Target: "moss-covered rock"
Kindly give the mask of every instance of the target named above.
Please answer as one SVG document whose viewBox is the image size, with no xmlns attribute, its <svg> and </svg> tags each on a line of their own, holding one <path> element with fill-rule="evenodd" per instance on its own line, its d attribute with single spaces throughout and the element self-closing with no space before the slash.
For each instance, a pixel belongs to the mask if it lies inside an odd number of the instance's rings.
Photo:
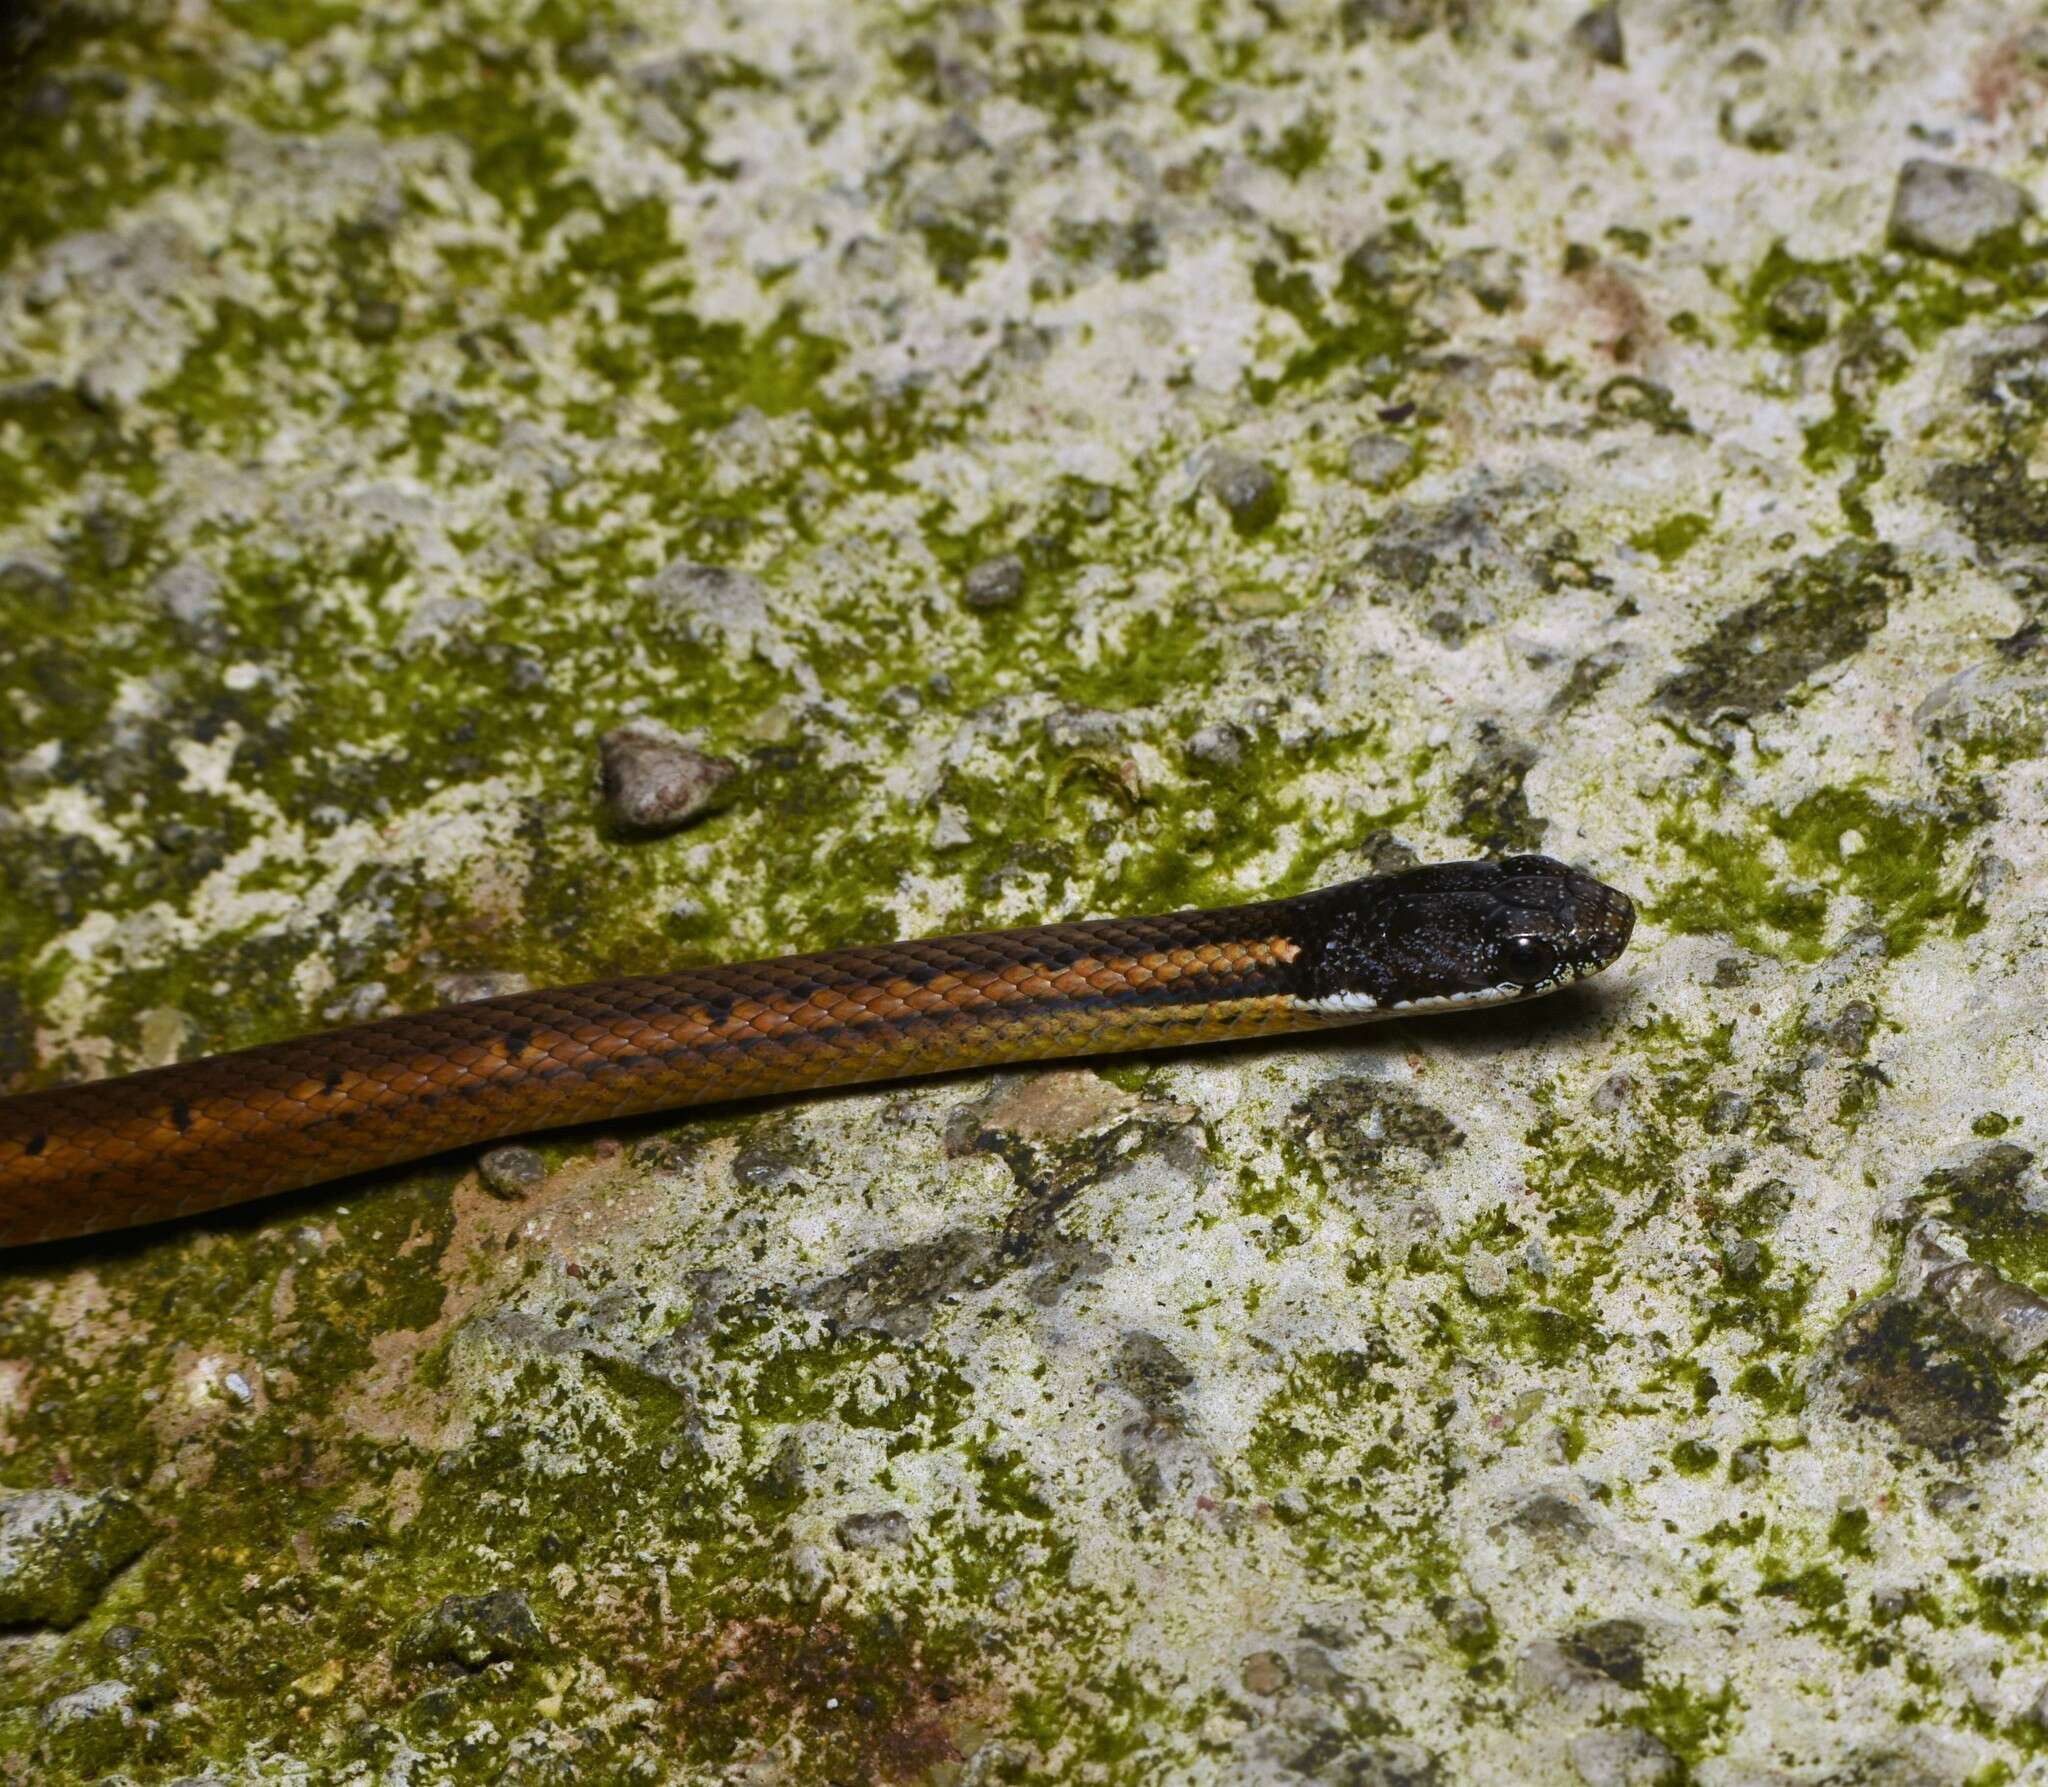
<svg viewBox="0 0 2048 1787">
<path fill-rule="evenodd" d="M 178 1227 L 0 1261 L 0 1542 L 0 1771 L 40 1780 L 1043 1782 L 2027 1779 L 2042 1766 L 2048 1558 L 2038 1386 L 2048 1284 L 2040 1048 L 2048 342 L 2026 135 L 2039 46 L 1988 0 L 1765 9 L 1359 0 L 1343 5 L 684 6 L 645 0 L 51 0 L 0 14 L 0 1085 L 37 1085 L 512 988 L 956 928 L 1251 899 L 1419 860 L 1542 846 L 1629 888 L 1645 920 L 1613 975 L 1548 1003 L 1288 1043 L 944 1081 L 543 1136 Z"/>
<path fill-rule="evenodd" d="M 38 1625 L 73 1626 L 90 1611 L 108 1582 L 149 1544 L 150 1523 L 131 1499 L 116 1491 L 89 1496 L 65 1489 L 45 1488 L 0 1498 L 0 1626 Z"/>
</svg>

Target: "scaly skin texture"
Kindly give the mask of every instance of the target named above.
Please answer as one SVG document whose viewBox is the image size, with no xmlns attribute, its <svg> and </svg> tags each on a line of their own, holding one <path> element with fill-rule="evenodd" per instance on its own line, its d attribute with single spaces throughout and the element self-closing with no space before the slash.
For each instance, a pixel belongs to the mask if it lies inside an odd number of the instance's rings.
<svg viewBox="0 0 2048 1787">
<path fill-rule="evenodd" d="M 971 1066 L 1251 1036 L 1336 1021 L 1293 1006 L 1285 937 L 1244 931 L 1256 908 L 1131 921 L 1045 927 L 809 955 L 500 997 L 0 1101 L 0 1244 L 17 1245 L 170 1219 L 513 1134 L 696 1105 Z"/>
<path fill-rule="evenodd" d="M 1543 857 L 1438 865 L 1285 900 L 1213 910 L 937 938 L 510 995 L 0 1101 L 0 1245 L 21 1245 L 173 1219 L 514 1134 L 689 1106 L 968 1067 L 1236 1039 L 1353 1021 L 1407 1002 L 1500 1002 L 1604 966 L 1626 945 L 1634 913 L 1626 897 Z M 1503 944 L 1511 939 L 1541 951 L 1538 982 L 1504 987 Z"/>
</svg>

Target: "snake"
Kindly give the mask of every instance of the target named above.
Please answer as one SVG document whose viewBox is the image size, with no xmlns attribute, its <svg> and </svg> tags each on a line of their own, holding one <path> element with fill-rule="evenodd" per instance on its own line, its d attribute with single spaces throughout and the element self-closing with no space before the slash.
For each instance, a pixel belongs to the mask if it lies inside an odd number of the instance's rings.
<svg viewBox="0 0 2048 1787">
<path fill-rule="evenodd" d="M 179 1219 L 508 1138 L 672 1110 L 959 1070 L 1254 1038 L 1413 1014 L 1494 1006 L 1546 993 L 1608 967 L 1627 947 L 1636 915 L 1628 895 L 1548 856 L 1516 855 L 1405 868 L 1287 897 L 1148 917 L 1094 919 L 856 947 L 488 997 L 80 1083 L 0 1097 L 0 1246 L 17 1247 Z"/>
</svg>

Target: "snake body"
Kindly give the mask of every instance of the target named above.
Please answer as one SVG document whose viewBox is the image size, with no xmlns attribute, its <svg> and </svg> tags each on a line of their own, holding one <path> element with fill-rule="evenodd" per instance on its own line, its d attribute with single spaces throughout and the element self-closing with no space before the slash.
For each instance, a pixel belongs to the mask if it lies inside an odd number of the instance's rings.
<svg viewBox="0 0 2048 1787">
<path fill-rule="evenodd" d="M 1604 967 L 1627 945 L 1634 913 L 1625 895 L 1544 857 L 1405 870 L 1295 897 L 1213 910 L 1051 925 L 839 950 L 490 998 L 81 1084 L 0 1098 L 0 1246 L 28 1244 L 177 1218 L 526 1132 L 676 1108 L 972 1067 L 1262 1036 L 1382 1016 L 1523 999 Z"/>
</svg>

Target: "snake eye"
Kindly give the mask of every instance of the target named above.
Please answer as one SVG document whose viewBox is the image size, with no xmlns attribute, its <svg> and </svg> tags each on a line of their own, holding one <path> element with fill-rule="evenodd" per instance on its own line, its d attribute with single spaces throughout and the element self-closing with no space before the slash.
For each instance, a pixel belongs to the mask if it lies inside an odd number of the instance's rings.
<svg viewBox="0 0 2048 1787">
<path fill-rule="evenodd" d="M 1501 942 L 1498 958 L 1503 978 L 1518 985 L 1531 986 L 1550 978 L 1557 970 L 1559 964 L 1557 952 L 1550 943 L 1540 937 L 1529 935 L 1511 935 Z"/>
</svg>

